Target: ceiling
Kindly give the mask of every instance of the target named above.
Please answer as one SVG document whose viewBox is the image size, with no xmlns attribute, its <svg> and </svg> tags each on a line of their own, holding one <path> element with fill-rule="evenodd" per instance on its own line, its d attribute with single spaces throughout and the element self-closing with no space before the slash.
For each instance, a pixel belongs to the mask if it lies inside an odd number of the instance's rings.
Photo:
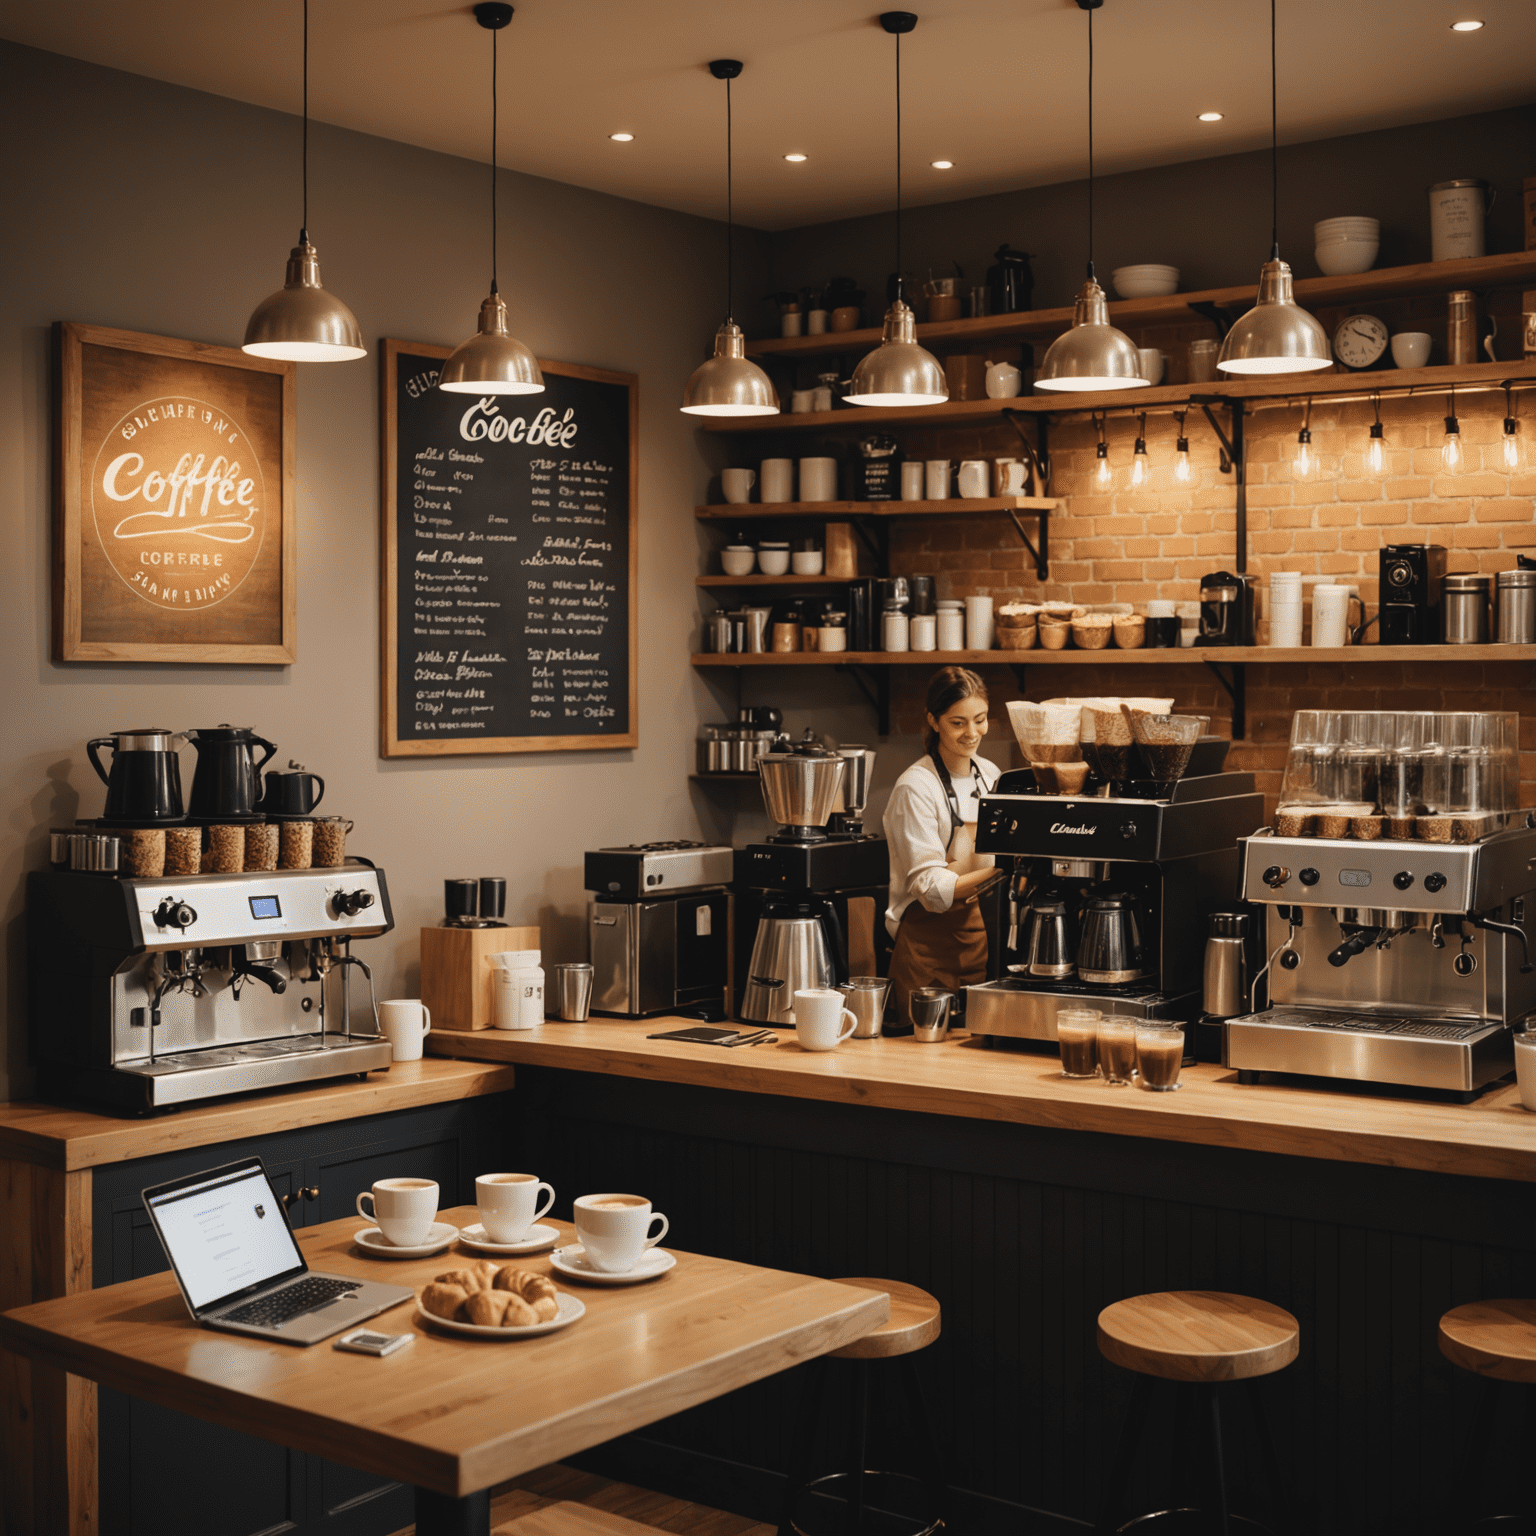
<svg viewBox="0 0 1536 1536">
<path fill-rule="evenodd" d="M 893 44 L 864 0 L 516 0 L 516 18 L 502 36 L 501 163 L 530 173 L 708 217 L 724 216 L 724 89 L 703 67 L 712 57 L 737 57 L 747 66 L 734 88 L 737 219 L 771 230 L 879 211 L 894 203 Z M 1086 17 L 1073 0 L 921 0 L 918 30 L 903 42 L 904 161 L 908 202 L 930 203 L 1077 178 L 1086 172 Z M 1280 137 L 1292 143 L 1518 104 L 1535 99 L 1536 2 L 1517 0 L 1279 0 Z M 1097 168 L 1108 172 L 1254 149 L 1268 140 L 1268 7 L 1263 0 L 1110 0 L 1095 14 Z M 311 111 L 321 121 L 473 159 L 488 160 L 490 38 L 456 0 L 315 0 L 311 7 Z M 289 113 L 300 110 L 300 0 L 0 0 L 0 37 Z M 1452 33 L 1450 22 L 1470 17 L 1487 23 L 1480 32 Z M 1226 114 L 1213 125 L 1195 120 L 1206 109 Z M 633 132 L 634 143 L 610 142 L 613 131 Z"/>
</svg>

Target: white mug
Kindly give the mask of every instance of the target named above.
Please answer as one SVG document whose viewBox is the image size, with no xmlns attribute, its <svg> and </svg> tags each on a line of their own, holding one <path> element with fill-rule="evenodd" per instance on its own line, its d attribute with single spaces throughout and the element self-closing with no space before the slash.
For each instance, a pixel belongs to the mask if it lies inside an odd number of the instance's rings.
<svg viewBox="0 0 1536 1536">
<path fill-rule="evenodd" d="M 986 460 L 970 460 L 960 462 L 958 476 L 958 491 L 961 499 L 986 499 L 990 493 L 990 467 Z"/>
<path fill-rule="evenodd" d="M 925 475 L 926 500 L 946 500 L 950 498 L 950 461 L 944 459 L 925 461 Z"/>
<path fill-rule="evenodd" d="M 356 1203 L 358 1214 L 375 1223 L 389 1243 L 402 1247 L 420 1246 L 427 1241 L 437 1213 L 439 1194 L 438 1182 L 421 1178 L 400 1177 L 376 1181 L 372 1188 L 359 1194 Z M 364 1201 L 371 1202 L 373 1209 L 364 1209 Z"/>
<path fill-rule="evenodd" d="M 800 500 L 807 502 L 826 502 L 837 500 L 837 459 L 829 457 L 807 457 L 799 460 L 800 482 Z"/>
<path fill-rule="evenodd" d="M 573 1220 L 587 1258 L 595 1269 L 610 1274 L 628 1273 L 636 1267 L 643 1252 L 659 1243 L 667 1234 L 669 1224 L 665 1215 L 652 1211 L 650 1200 L 640 1196 L 616 1193 L 601 1193 L 578 1197 L 573 1203 Z M 651 1225 L 659 1219 L 661 1230 L 651 1234 Z"/>
<path fill-rule="evenodd" d="M 1163 378 L 1166 362 L 1164 355 L 1157 348 L 1137 348 L 1138 363 L 1141 375 L 1152 385 L 1158 385 Z"/>
<path fill-rule="evenodd" d="M 760 500 L 765 503 L 782 503 L 793 501 L 793 460 L 786 458 L 764 459 L 761 463 Z"/>
<path fill-rule="evenodd" d="M 1429 361 L 1432 345 L 1432 334 L 1423 332 L 1398 332 L 1391 337 L 1390 347 L 1394 363 L 1401 368 L 1414 368 L 1426 366 Z"/>
<path fill-rule="evenodd" d="M 1313 611 L 1311 645 L 1319 647 L 1342 647 L 1348 644 L 1348 622 L 1351 594 L 1348 586 L 1319 583 L 1313 589 Z"/>
<path fill-rule="evenodd" d="M 966 649 L 971 650 L 990 650 L 993 646 L 995 635 L 995 623 L 993 599 L 990 595 L 969 596 L 965 599 L 966 631 Z"/>
<path fill-rule="evenodd" d="M 722 488 L 727 502 L 733 504 L 745 504 L 749 502 L 752 489 L 757 479 L 757 472 L 749 468 L 729 468 L 723 470 L 721 474 Z"/>
<path fill-rule="evenodd" d="M 792 391 L 791 398 L 791 414 L 797 414 L 811 413 L 814 408 L 814 390 L 810 389 Z"/>
<path fill-rule="evenodd" d="M 995 496 L 1022 496 L 1026 494 L 1028 474 L 1026 465 L 1022 459 L 1003 458 L 994 461 Z"/>
<path fill-rule="evenodd" d="M 833 989 L 814 988 L 795 991 L 792 1014 L 800 1046 L 807 1051 L 820 1052 L 830 1051 L 852 1035 L 858 1023 L 855 1015 L 845 1007 L 843 994 Z"/>
<path fill-rule="evenodd" d="M 418 1000 L 400 999 L 379 1003 L 379 1019 L 382 1032 L 391 1043 L 394 1062 L 422 1059 L 424 1035 L 431 1031 L 431 1017 L 428 1007 Z"/>
<path fill-rule="evenodd" d="M 912 460 L 903 462 L 901 466 L 901 500 L 906 501 L 918 501 L 924 499 L 925 476 L 925 464 L 921 461 Z"/>
<path fill-rule="evenodd" d="M 538 1180 L 535 1175 L 516 1173 L 496 1173 L 478 1176 L 475 1181 L 477 1205 L 482 1225 L 491 1241 L 500 1244 L 514 1244 L 523 1240 L 531 1226 L 549 1211 L 555 1200 L 555 1191 L 550 1184 Z M 538 1205 L 539 1194 L 547 1190 L 548 1197 L 542 1205 Z"/>
</svg>

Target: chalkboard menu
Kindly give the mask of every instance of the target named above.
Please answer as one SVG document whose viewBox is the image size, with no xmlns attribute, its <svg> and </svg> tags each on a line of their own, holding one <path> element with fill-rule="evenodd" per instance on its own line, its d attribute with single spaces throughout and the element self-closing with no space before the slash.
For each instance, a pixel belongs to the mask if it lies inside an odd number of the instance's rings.
<svg viewBox="0 0 1536 1536">
<path fill-rule="evenodd" d="M 636 546 L 637 379 L 634 375 L 539 360 L 547 388 L 539 395 L 481 397 L 438 390 L 439 367 L 450 348 L 385 339 L 383 346 L 383 659 L 382 750 L 384 757 L 636 747 L 638 743 L 636 664 Z"/>
</svg>

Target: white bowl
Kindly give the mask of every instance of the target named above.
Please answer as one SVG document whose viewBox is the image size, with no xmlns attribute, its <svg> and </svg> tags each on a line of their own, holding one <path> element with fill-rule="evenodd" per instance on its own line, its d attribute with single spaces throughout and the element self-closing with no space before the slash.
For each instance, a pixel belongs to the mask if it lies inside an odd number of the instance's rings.
<svg viewBox="0 0 1536 1536">
<path fill-rule="evenodd" d="M 784 575 L 790 570 L 790 554 L 788 550 L 760 549 L 757 556 L 759 567 L 762 573 L 768 575 Z"/>
<path fill-rule="evenodd" d="M 1171 295 L 1177 291 L 1180 275 L 1179 268 L 1157 264 L 1141 264 L 1117 269 L 1111 274 L 1113 287 L 1118 297 L 1133 298 Z"/>
<path fill-rule="evenodd" d="M 1314 234 L 1318 237 L 1341 234 L 1379 235 L 1380 221 L 1374 218 L 1351 217 L 1319 221 L 1314 226 Z"/>
<path fill-rule="evenodd" d="M 1433 340 L 1430 333 L 1410 332 L 1393 334 L 1389 342 L 1394 363 L 1400 368 L 1416 368 L 1428 365 Z"/>
<path fill-rule="evenodd" d="M 721 562 L 724 573 L 733 576 L 743 576 L 752 573 L 756 562 L 756 552 L 750 548 L 744 550 L 729 548 L 721 553 Z"/>
<path fill-rule="evenodd" d="M 1320 270 L 1327 275 L 1345 275 L 1364 273 L 1372 268 L 1379 250 L 1379 242 L 1362 240 L 1338 240 L 1315 246 L 1315 259 Z"/>
<path fill-rule="evenodd" d="M 793 573 L 799 575 L 822 575 L 824 563 L 824 555 L 822 551 L 797 551 L 792 554 L 791 563 Z"/>
</svg>

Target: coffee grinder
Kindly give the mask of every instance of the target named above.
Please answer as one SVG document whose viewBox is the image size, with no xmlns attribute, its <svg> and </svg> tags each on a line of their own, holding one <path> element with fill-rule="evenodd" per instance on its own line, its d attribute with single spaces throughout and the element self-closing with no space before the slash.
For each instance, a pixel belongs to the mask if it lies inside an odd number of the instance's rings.
<svg viewBox="0 0 1536 1536">
<path fill-rule="evenodd" d="M 1447 550 L 1440 546 L 1416 544 L 1387 545 L 1379 552 L 1379 643 L 1384 645 L 1440 643 L 1440 591 L 1447 564 Z"/>
</svg>

